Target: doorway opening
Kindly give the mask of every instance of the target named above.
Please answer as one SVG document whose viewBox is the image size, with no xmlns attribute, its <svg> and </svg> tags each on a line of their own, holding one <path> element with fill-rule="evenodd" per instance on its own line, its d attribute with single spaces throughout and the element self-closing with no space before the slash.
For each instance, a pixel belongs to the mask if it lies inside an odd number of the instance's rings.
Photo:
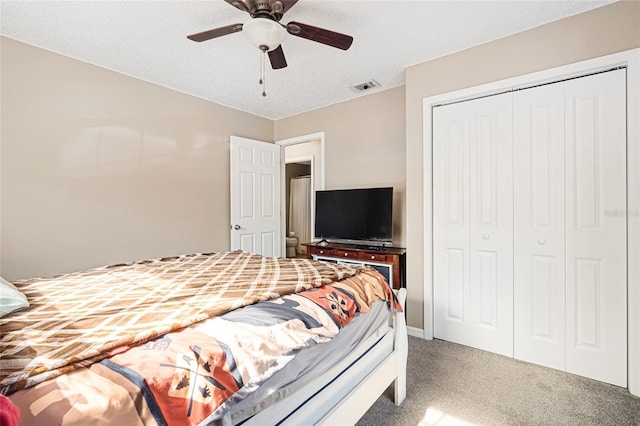
<svg viewBox="0 0 640 426">
<path fill-rule="evenodd" d="M 278 141 L 276 143 L 283 146 L 283 162 L 284 166 L 282 196 L 282 229 L 286 231 L 283 240 L 285 244 L 285 252 L 287 257 L 306 257 L 306 248 L 304 244 L 314 241 L 315 203 L 315 191 L 324 189 L 324 132 Z"/>
<path fill-rule="evenodd" d="M 285 163 L 285 181 L 286 223 L 286 257 L 306 257 L 306 247 L 301 244 L 311 241 L 311 221 L 312 207 L 311 198 L 313 194 L 312 187 L 312 158 L 309 159 L 289 160 Z"/>
</svg>

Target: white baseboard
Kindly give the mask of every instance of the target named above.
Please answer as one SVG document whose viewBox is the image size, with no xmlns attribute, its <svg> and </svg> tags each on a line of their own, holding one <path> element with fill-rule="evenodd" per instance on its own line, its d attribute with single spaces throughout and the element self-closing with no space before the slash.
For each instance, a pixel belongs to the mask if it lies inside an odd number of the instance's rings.
<svg viewBox="0 0 640 426">
<path fill-rule="evenodd" d="M 424 330 L 420 328 L 409 326 L 407 326 L 407 334 L 410 336 L 416 337 L 424 339 L 425 338 L 424 334 Z"/>
</svg>

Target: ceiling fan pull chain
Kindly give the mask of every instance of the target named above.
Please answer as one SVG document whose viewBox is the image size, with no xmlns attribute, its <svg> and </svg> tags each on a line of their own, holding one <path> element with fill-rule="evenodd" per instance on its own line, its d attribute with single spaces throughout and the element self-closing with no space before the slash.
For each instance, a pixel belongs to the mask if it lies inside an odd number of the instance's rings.
<svg viewBox="0 0 640 426">
<path fill-rule="evenodd" d="M 264 64 L 264 52 L 262 51 L 260 51 L 260 69 L 259 84 L 262 85 L 263 83 Z"/>
<path fill-rule="evenodd" d="M 260 77 L 259 84 L 263 86 L 262 95 L 264 97 L 266 97 L 266 83 L 265 64 L 267 52 L 267 47 L 265 46 L 260 46 L 261 53 L 260 68 Z"/>
</svg>

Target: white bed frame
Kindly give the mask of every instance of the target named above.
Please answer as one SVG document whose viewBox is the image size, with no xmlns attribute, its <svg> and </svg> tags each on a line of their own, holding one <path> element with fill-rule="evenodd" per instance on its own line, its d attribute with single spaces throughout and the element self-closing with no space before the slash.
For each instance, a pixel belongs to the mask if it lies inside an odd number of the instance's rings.
<svg viewBox="0 0 640 426">
<path fill-rule="evenodd" d="M 407 330 L 404 312 L 393 312 L 392 317 L 392 329 L 375 345 L 354 362 L 348 357 L 333 369 L 318 378 L 310 385 L 319 390 L 292 411 L 286 404 L 286 399 L 275 404 L 252 417 L 243 425 L 259 425 L 270 424 L 297 425 L 314 423 L 321 425 L 354 425 L 393 382 L 394 388 L 394 403 L 399 406 L 404 400 L 406 395 L 406 367 L 408 351 L 408 343 Z M 401 306 L 405 307 L 406 289 L 401 289 L 396 292 Z M 274 421 L 274 414 L 282 420 Z M 335 369 L 339 369 L 338 375 Z"/>
</svg>

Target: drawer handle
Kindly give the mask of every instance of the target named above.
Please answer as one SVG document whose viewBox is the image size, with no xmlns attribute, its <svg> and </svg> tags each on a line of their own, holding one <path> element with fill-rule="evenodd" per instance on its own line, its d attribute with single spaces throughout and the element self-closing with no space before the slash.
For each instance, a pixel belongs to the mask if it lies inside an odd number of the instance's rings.
<svg viewBox="0 0 640 426">
<path fill-rule="evenodd" d="M 488 234 L 483 234 L 482 239 L 484 240 L 488 240 L 490 237 L 490 235 Z"/>
<path fill-rule="evenodd" d="M 346 258 L 349 254 L 348 253 L 344 253 L 344 255 Z"/>
<path fill-rule="evenodd" d="M 540 239 L 538 239 L 537 242 L 539 245 L 544 245 L 546 243 L 546 239 L 544 238 Z"/>
<path fill-rule="evenodd" d="M 375 255 L 372 255 L 371 258 L 372 260 L 375 259 Z"/>
<path fill-rule="evenodd" d="M 324 250 L 320 250 L 319 252 L 320 254 L 324 254 Z"/>
</svg>

